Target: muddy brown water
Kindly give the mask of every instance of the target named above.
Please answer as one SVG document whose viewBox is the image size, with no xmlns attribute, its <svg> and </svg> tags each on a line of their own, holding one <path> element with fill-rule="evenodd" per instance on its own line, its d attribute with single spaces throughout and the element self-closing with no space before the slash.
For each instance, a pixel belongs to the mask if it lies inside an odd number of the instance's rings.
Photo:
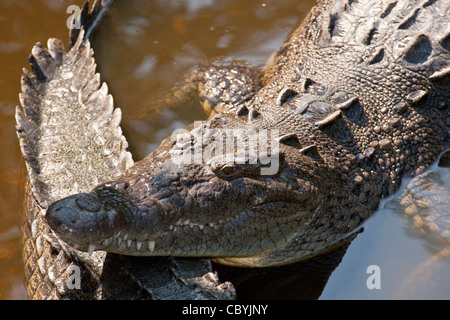
<svg viewBox="0 0 450 320">
<path fill-rule="evenodd" d="M 280 46 L 298 20 L 304 16 L 315 1 L 274 0 L 270 1 L 241 0 L 173 0 L 129 1 L 117 0 L 93 41 L 98 69 L 114 97 L 115 105 L 123 110 L 123 128 L 135 160 L 139 160 L 155 148 L 162 139 L 194 120 L 205 119 L 205 115 L 195 101 L 184 109 L 166 110 L 159 102 L 168 92 L 171 82 L 202 61 L 219 56 L 248 61 L 253 66 L 262 67 L 270 54 Z M 21 252 L 20 210 L 23 197 L 24 167 L 15 132 L 14 112 L 20 90 L 21 69 L 28 66 L 27 59 L 33 45 L 38 41 L 45 43 L 50 36 L 62 39 L 67 43 L 67 7 L 73 4 L 81 6 L 84 1 L 48 0 L 0 0 L 0 138 L 3 144 L 0 167 L 0 299 L 26 299 Z M 365 225 L 365 230 L 350 246 L 342 261 L 324 286 L 320 299 L 372 299 L 415 298 L 450 299 L 450 258 L 444 256 L 439 259 L 432 258 L 446 246 L 431 243 L 424 234 L 415 231 L 389 201 L 384 201 L 382 207 Z M 434 167 L 436 183 L 449 188 L 449 169 Z M 367 283 L 372 273 L 378 269 L 381 288 L 369 289 Z M 271 290 L 266 286 L 254 285 L 255 290 Z"/>
</svg>

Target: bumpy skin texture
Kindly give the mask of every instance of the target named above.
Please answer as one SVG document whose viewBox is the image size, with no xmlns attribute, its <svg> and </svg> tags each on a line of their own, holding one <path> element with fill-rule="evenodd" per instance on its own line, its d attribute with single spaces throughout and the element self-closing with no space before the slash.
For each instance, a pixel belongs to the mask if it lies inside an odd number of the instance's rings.
<svg viewBox="0 0 450 320">
<path fill-rule="evenodd" d="M 99 249 L 130 255 L 206 256 L 225 264 L 256 267 L 283 265 L 316 255 L 347 242 L 354 237 L 359 225 L 377 209 L 381 198 L 393 193 L 399 186 L 402 176 L 418 174 L 430 166 L 449 145 L 448 116 L 450 61 L 450 3 L 444 0 L 398 1 L 324 1 L 318 2 L 304 22 L 278 52 L 273 63 L 262 75 L 262 87 L 252 98 L 237 105 L 231 104 L 202 124 L 187 127 L 188 139 L 166 139 L 156 151 L 130 168 L 122 175 L 93 189 L 89 195 L 76 195 L 53 204 L 45 214 L 49 224 L 68 244 L 85 251 Z M 268 130 L 278 136 L 279 151 L 274 172 L 263 174 L 267 158 L 257 157 L 243 163 L 231 163 L 218 150 L 224 145 L 221 139 L 199 139 L 213 129 L 217 137 L 231 129 L 239 129 L 247 144 L 260 133 Z M 179 160 L 185 150 L 217 150 L 204 155 L 199 163 L 180 165 Z M 229 150 L 227 155 L 234 156 L 236 150 Z"/>
<path fill-rule="evenodd" d="M 28 173 L 23 219 L 23 257 L 27 292 L 30 299 L 230 299 L 235 297 L 235 291 L 231 284 L 219 284 L 217 274 L 211 272 L 211 263 L 207 260 L 188 260 L 169 258 L 138 258 L 120 256 L 104 252 L 86 253 L 75 250 L 66 245 L 58 236 L 53 233 L 43 217 L 49 205 L 53 202 L 71 194 L 90 190 L 97 184 L 113 178 L 134 164 L 130 153 L 126 150 L 128 145 L 119 125 L 121 118 L 121 109 L 114 109 L 113 100 L 105 84 L 101 85 L 99 74 L 95 73 L 96 66 L 87 36 L 93 29 L 105 12 L 107 2 L 95 1 L 90 10 L 87 2 L 80 17 L 83 29 L 71 31 L 71 48 L 68 53 L 59 39 L 49 39 L 46 50 L 39 43 L 34 47 L 30 59 L 32 72 L 24 71 L 22 82 L 21 105 L 16 110 L 17 132 Z M 87 209 L 87 200 L 78 204 L 84 204 Z"/>
</svg>

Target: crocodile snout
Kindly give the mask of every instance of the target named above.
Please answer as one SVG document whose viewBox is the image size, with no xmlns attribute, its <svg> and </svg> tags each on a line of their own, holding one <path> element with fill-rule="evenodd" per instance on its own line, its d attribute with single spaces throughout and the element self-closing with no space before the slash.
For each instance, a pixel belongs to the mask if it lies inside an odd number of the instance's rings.
<svg viewBox="0 0 450 320">
<path fill-rule="evenodd" d="M 113 233 L 112 228 L 116 215 L 104 208 L 100 200 L 96 195 L 85 193 L 74 195 L 55 202 L 48 208 L 44 217 L 49 225 L 64 241 L 73 246 L 82 250 L 88 248 L 109 236 Z"/>
</svg>

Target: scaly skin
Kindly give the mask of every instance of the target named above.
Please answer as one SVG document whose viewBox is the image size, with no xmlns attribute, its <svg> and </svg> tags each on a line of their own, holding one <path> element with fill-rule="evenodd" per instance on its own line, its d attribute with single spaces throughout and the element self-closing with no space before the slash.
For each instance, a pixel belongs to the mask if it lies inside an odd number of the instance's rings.
<svg viewBox="0 0 450 320">
<path fill-rule="evenodd" d="M 374 212 L 382 198 L 397 190 L 403 176 L 417 174 L 428 168 L 449 145 L 448 116 L 450 61 L 450 3 L 444 0 L 428 1 L 319 1 L 303 23 L 277 53 L 273 63 L 264 72 L 261 89 L 248 100 L 222 106 L 221 113 L 212 117 L 200 125 L 191 125 L 180 135 L 164 140 L 159 148 L 115 179 L 97 186 L 88 194 L 77 194 L 50 205 L 45 217 L 51 227 L 68 244 L 84 251 L 103 250 L 129 255 L 150 256 L 196 256 L 209 257 L 223 264 L 254 267 L 275 266 L 295 262 L 324 252 L 351 240 L 362 222 Z M 246 162 L 230 161 L 226 157 L 237 159 L 234 148 L 220 154 L 223 141 L 217 137 L 226 136 L 230 129 L 238 129 L 244 139 L 237 143 L 238 148 L 249 146 L 251 140 L 269 133 L 270 147 L 261 144 L 258 155 Z M 179 164 L 183 152 L 194 150 L 194 163 Z M 205 151 L 202 158 L 195 158 L 197 150 Z M 215 133 L 216 140 L 200 136 Z"/>
</svg>

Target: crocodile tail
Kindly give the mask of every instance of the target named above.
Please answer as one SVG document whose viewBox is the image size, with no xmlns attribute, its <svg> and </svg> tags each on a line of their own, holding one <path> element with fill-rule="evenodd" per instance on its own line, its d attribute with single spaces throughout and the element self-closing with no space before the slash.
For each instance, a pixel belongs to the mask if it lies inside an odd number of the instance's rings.
<svg viewBox="0 0 450 320">
<path fill-rule="evenodd" d="M 49 38 L 46 49 L 39 42 L 34 46 L 29 59 L 31 71 L 24 69 L 21 81 L 20 105 L 16 107 L 16 131 L 27 169 L 28 177 L 23 218 L 23 256 L 28 296 L 32 299 L 59 299 L 63 297 L 86 298 L 98 288 L 97 281 L 99 274 L 91 270 L 89 261 L 99 260 L 100 265 L 102 257 L 96 253 L 84 261 L 84 256 L 74 252 L 58 240 L 51 232 L 43 217 L 48 206 L 54 201 L 71 193 L 90 190 L 98 182 L 96 177 L 103 177 L 107 179 L 116 175 L 133 164 L 130 152 L 126 151 L 127 143 L 120 128 L 121 110 L 113 107 L 113 100 L 105 84 L 101 85 L 92 51 L 83 24 L 71 49 L 67 53 L 61 40 Z M 72 290 L 68 292 L 65 284 L 71 269 L 74 265 L 81 270 L 82 290 Z M 95 13 L 101 13 L 97 0 L 89 16 L 94 20 Z M 80 163 L 89 161 L 89 165 Z M 89 19 L 89 26 L 93 26 Z"/>
<path fill-rule="evenodd" d="M 95 0 L 91 8 L 89 10 L 89 1 L 86 1 L 80 13 L 79 17 L 73 17 L 79 20 L 80 25 L 84 31 L 83 41 L 85 41 L 91 37 L 93 32 L 100 23 L 106 12 L 110 4 L 112 4 L 113 0 Z M 70 48 L 74 46 L 78 39 L 80 34 L 81 28 L 71 27 L 69 38 Z M 74 19 L 72 25 L 74 25 L 75 21 Z"/>
<path fill-rule="evenodd" d="M 100 76 L 95 70 L 96 66 L 88 39 L 83 44 L 84 30 L 80 31 L 78 40 L 66 55 L 62 41 L 55 39 L 48 40 L 48 50 L 38 43 L 34 46 L 29 60 L 33 72 L 24 71 L 22 79 L 22 92 L 20 96 L 21 106 L 16 108 L 17 131 L 36 199 L 44 207 L 66 194 L 87 191 L 100 182 L 94 177 L 103 176 L 111 178 L 132 165 L 131 154 L 125 150 L 128 145 L 120 128 L 121 110 L 113 107 L 113 100 L 105 83 L 101 85 Z M 90 172 L 84 172 L 85 165 L 79 165 L 84 161 L 91 161 Z M 73 175 L 73 182 L 67 184 L 67 174 Z"/>
</svg>

